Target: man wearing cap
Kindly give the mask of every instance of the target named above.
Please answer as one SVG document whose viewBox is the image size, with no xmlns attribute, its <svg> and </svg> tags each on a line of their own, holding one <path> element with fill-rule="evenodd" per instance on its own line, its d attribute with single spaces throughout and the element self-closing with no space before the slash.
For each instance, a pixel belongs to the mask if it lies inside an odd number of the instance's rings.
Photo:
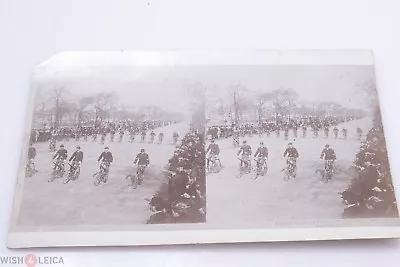
<svg viewBox="0 0 400 267">
<path fill-rule="evenodd" d="M 207 164 L 206 162 L 207 168 L 207 169 L 209 168 L 209 164 L 213 157 L 215 160 L 220 162 L 219 157 L 220 149 L 218 143 L 217 145 L 213 139 L 212 138 L 211 142 L 208 147 L 206 151 L 206 155 L 208 152 L 207 160 Z"/>
<path fill-rule="evenodd" d="M 53 161 L 54 159 L 59 160 L 60 160 L 62 164 L 63 164 L 66 159 L 67 159 L 68 153 L 66 149 L 65 150 L 63 143 L 62 145 L 61 143 L 60 148 L 55 154 L 53 157 Z M 56 166 L 55 164 L 53 168 L 55 171 Z"/>
<path fill-rule="evenodd" d="M 288 146 L 284 152 L 283 157 L 285 158 L 287 157 L 288 159 L 291 158 L 293 159 L 295 164 L 296 164 L 297 159 L 299 156 L 299 154 L 297 150 L 293 145 L 292 143 L 288 143 Z M 287 160 L 287 164 L 289 164 L 289 160 Z"/>
<path fill-rule="evenodd" d="M 243 167 L 246 162 L 249 166 L 250 168 L 250 162 L 249 157 L 250 159 L 252 152 L 251 147 L 252 146 L 248 145 L 246 140 L 244 140 L 242 145 L 239 150 L 237 154 L 238 156 L 241 155 L 241 167 Z"/>
<path fill-rule="evenodd" d="M 324 149 L 322 151 L 320 157 L 320 159 L 325 160 L 336 160 L 336 155 L 334 150 L 327 144 L 326 144 Z"/>
<path fill-rule="evenodd" d="M 74 164 L 78 164 L 79 168 L 81 166 L 83 159 L 83 152 L 81 150 L 80 146 L 77 146 L 75 151 L 70 158 L 69 161 L 70 163 L 72 160 L 71 168 L 70 166 L 70 171 L 72 171 L 72 166 L 74 166 Z"/>
<path fill-rule="evenodd" d="M 263 142 L 260 142 L 260 146 L 257 150 L 254 155 L 254 158 L 256 158 L 257 166 L 257 168 L 260 168 L 260 164 L 264 162 L 268 159 L 268 151 L 267 147 L 265 147 Z"/>
<path fill-rule="evenodd" d="M 110 153 L 109 148 L 110 147 L 106 146 L 101 154 L 98 159 L 98 162 L 105 162 L 107 167 L 113 162 L 113 156 L 111 152 Z M 107 168 L 104 168 L 105 172 L 108 174 L 109 169 Z"/>
</svg>

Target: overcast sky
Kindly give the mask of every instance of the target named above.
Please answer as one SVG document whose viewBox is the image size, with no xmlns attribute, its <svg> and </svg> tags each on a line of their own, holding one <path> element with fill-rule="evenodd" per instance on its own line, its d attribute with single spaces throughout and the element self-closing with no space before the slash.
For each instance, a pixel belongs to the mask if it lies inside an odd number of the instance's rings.
<svg viewBox="0 0 400 267">
<path fill-rule="evenodd" d="M 46 62 L 37 67 L 34 74 L 34 84 L 44 90 L 63 85 L 75 94 L 88 95 L 103 91 L 114 91 L 119 95 L 121 103 L 132 105 L 155 105 L 170 111 L 188 113 L 192 104 L 186 89 L 196 83 L 200 82 L 212 88 L 211 93 L 216 96 L 224 98 L 228 97 L 231 86 L 239 83 L 245 87 L 249 93 L 267 92 L 282 88 L 282 89 L 293 88 L 299 95 L 299 100 L 312 102 L 333 101 L 348 107 L 368 109 L 367 99 L 369 95 L 363 91 L 363 87 L 366 82 L 375 80 L 373 67 L 369 66 L 174 66 L 135 66 L 112 64 L 114 65 L 101 64 L 97 67 L 95 62 L 89 62 L 77 59 L 73 61 L 55 59 Z"/>
</svg>

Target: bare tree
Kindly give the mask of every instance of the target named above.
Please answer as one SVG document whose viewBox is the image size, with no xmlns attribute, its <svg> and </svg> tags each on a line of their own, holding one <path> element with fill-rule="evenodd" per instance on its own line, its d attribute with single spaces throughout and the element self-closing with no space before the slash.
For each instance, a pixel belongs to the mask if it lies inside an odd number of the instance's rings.
<svg viewBox="0 0 400 267">
<path fill-rule="evenodd" d="M 79 100 L 77 114 L 78 128 L 82 127 L 81 126 L 84 115 L 84 112 L 85 110 L 89 105 L 93 103 L 94 99 L 94 97 L 84 97 Z"/>
<path fill-rule="evenodd" d="M 257 113 L 258 119 L 258 123 L 262 123 L 263 117 L 263 113 L 265 104 L 270 101 L 273 100 L 274 94 L 272 93 L 262 93 L 258 95 L 256 101 Z"/>
<path fill-rule="evenodd" d="M 53 100 L 55 104 L 54 111 L 54 118 L 55 116 L 54 123 L 54 128 L 57 129 L 60 125 L 61 122 L 64 115 L 70 111 L 70 107 L 68 107 L 68 103 L 66 99 L 66 95 L 67 96 L 69 92 L 64 86 L 60 86 L 52 91 Z"/>
</svg>

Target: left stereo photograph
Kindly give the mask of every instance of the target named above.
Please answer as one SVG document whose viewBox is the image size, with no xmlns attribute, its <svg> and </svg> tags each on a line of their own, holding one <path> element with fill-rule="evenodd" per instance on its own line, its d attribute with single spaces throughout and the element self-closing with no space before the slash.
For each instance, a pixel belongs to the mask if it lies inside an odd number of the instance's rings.
<svg viewBox="0 0 400 267">
<path fill-rule="evenodd" d="M 128 64 L 124 53 L 94 53 L 66 52 L 57 55 L 37 66 L 32 76 L 31 100 L 22 155 L 11 229 L 16 232 L 53 231 L 129 230 L 155 224 L 202 223 L 206 221 L 205 189 L 204 120 L 204 102 L 202 96 L 201 84 L 182 76 L 181 69 L 172 66 Z"/>
</svg>

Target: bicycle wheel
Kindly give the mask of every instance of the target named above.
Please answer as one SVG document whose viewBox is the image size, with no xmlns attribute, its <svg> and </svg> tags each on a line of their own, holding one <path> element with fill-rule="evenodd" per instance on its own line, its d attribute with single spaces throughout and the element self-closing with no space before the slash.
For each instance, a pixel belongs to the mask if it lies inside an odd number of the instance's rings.
<svg viewBox="0 0 400 267">
<path fill-rule="evenodd" d="M 56 175 L 56 170 L 54 170 L 51 174 L 49 180 L 48 178 L 48 182 L 53 182 L 55 180 L 57 173 Z"/>
<path fill-rule="evenodd" d="M 73 174 L 71 172 L 69 173 L 68 174 L 64 180 L 63 183 L 66 184 L 70 181 Z"/>
<path fill-rule="evenodd" d="M 132 188 L 135 189 L 138 187 L 138 176 L 137 174 L 133 176 L 132 176 L 131 180 L 132 178 Z"/>
</svg>

